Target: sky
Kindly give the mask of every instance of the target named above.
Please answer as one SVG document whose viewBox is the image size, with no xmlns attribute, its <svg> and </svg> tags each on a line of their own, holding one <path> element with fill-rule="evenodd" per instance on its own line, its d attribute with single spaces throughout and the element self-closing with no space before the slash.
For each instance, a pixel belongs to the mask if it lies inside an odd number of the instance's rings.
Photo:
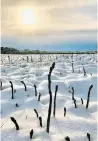
<svg viewBox="0 0 98 141">
<path fill-rule="evenodd" d="M 18 1 L 12 0 L 2 0 L 1 3 L 1 46 L 15 47 L 16 48 L 21 50 L 26 49 L 34 50 L 39 49 L 39 50 L 58 51 L 79 51 L 96 50 L 97 42 L 97 5 L 95 0 L 62 0 L 16 0 Z"/>
</svg>

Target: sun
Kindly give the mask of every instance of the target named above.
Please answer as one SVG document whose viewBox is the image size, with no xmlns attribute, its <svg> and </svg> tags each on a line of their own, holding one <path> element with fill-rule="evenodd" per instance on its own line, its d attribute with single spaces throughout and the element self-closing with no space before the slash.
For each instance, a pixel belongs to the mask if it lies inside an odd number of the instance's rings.
<svg viewBox="0 0 98 141">
<path fill-rule="evenodd" d="M 23 9 L 21 13 L 21 16 L 22 24 L 26 25 L 30 25 L 34 24 L 35 20 L 35 18 L 34 13 L 32 9 L 26 8 L 28 9 Z"/>
</svg>

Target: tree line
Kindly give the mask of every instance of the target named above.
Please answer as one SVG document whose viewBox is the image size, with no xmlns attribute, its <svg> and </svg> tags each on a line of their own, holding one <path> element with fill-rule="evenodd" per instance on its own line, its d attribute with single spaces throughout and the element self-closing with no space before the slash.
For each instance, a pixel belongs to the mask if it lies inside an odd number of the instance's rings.
<svg viewBox="0 0 98 141">
<path fill-rule="evenodd" d="M 1 50 L 1 54 L 19 54 L 20 52 L 20 51 L 14 48 L 8 47 L 2 47 L 0 48 Z"/>
<path fill-rule="evenodd" d="M 12 47 L 0 47 L 1 53 L 2 54 L 94 54 L 98 52 L 96 51 L 85 51 L 87 52 L 83 51 L 85 52 L 77 51 L 66 51 L 68 52 L 64 51 L 47 51 L 33 50 L 26 49 L 24 50 L 19 50 Z"/>
</svg>

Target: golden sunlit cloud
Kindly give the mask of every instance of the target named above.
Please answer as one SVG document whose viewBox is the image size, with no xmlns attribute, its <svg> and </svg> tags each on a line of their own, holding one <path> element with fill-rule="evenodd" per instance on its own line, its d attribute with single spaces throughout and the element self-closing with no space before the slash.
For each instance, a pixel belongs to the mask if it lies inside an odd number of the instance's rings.
<svg viewBox="0 0 98 141">
<path fill-rule="evenodd" d="M 24 8 L 21 12 L 21 20 L 22 24 L 26 25 L 30 25 L 34 24 L 35 20 L 35 16 L 33 10 L 28 8 Z"/>
<path fill-rule="evenodd" d="M 88 3 L 84 0 L 81 2 L 80 3 L 75 0 L 73 2 L 70 0 L 67 2 L 69 3 L 65 3 L 65 0 L 61 0 L 63 1 L 60 4 L 59 0 L 55 0 L 48 4 L 47 3 L 46 1 L 41 2 L 40 0 L 33 1 L 29 0 L 21 0 L 20 1 L 8 0 L 9 1 L 3 0 L 2 9 L 2 34 L 5 34 L 9 36 L 9 32 L 12 35 L 22 35 L 24 36 L 34 34 L 50 32 L 52 33 L 54 31 L 61 32 L 67 30 L 84 30 L 95 29 L 96 27 L 96 6 L 94 1 L 93 0 L 89 0 L 93 2 L 92 3 L 90 2 Z"/>
</svg>

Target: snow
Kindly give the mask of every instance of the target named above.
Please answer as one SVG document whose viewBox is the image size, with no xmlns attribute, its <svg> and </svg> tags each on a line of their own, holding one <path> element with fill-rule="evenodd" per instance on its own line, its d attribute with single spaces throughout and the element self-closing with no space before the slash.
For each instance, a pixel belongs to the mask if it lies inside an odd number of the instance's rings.
<svg viewBox="0 0 98 141">
<path fill-rule="evenodd" d="M 34 134 L 32 140 L 37 141 L 64 141 L 66 136 L 69 136 L 71 141 L 88 141 L 87 133 L 90 133 L 91 137 L 91 141 L 97 141 L 97 105 L 98 107 L 97 98 L 97 81 L 98 77 L 97 70 L 97 55 L 86 54 L 82 54 L 78 55 L 74 54 L 73 58 L 74 64 L 74 68 L 75 72 L 72 74 L 72 63 L 71 65 L 72 60 L 71 55 L 66 54 L 66 55 L 49 54 L 49 55 L 10 55 L 11 61 L 8 60 L 8 55 L 2 55 L 1 58 L 2 61 L 0 66 L 1 70 L 1 77 L 0 81 L 2 82 L 3 88 L 0 93 L 1 101 L 0 99 L 1 109 L 0 111 L 1 115 L 1 141 L 30 141 L 29 133 L 33 128 Z M 46 131 L 47 119 L 49 102 L 48 81 L 48 75 L 50 66 L 54 61 L 56 64 L 51 76 L 52 82 L 51 81 L 53 99 L 54 101 L 55 86 L 58 85 L 58 88 L 56 104 L 56 115 L 54 119 L 53 115 L 53 100 L 52 103 L 52 109 L 50 127 L 50 131 L 49 135 Z M 91 91 L 89 107 L 86 109 L 87 96 L 90 85 L 94 85 Z M 17 121 L 21 130 L 16 131 L 15 126 L 9 117 L 14 117 Z M 74 87 L 75 96 L 77 107 L 76 109 L 72 100 L 71 87 Z M 11 99 L 11 89 L 9 81 L 13 81 L 13 86 L 16 91 L 14 94 L 14 99 Z M 40 127 L 39 120 L 36 116 L 34 109 L 38 110 L 38 114 L 42 117 L 43 128 Z M 37 87 L 37 93 L 41 95 L 41 99 L 42 100 L 38 101 L 38 96 L 36 98 L 35 94 L 34 83 Z M 27 87 L 27 91 L 25 91 L 24 86 L 20 81 L 24 81 Z M 83 66 L 84 66 L 88 76 L 84 76 L 83 71 Z M 66 115 L 64 118 L 64 107 L 66 107 Z M 81 98 L 83 98 L 84 104 L 81 103 Z M 29 56 L 29 62 L 27 62 L 27 56 Z M 16 108 L 16 102 L 20 106 Z M 31 56 L 33 61 L 31 63 Z"/>
</svg>

